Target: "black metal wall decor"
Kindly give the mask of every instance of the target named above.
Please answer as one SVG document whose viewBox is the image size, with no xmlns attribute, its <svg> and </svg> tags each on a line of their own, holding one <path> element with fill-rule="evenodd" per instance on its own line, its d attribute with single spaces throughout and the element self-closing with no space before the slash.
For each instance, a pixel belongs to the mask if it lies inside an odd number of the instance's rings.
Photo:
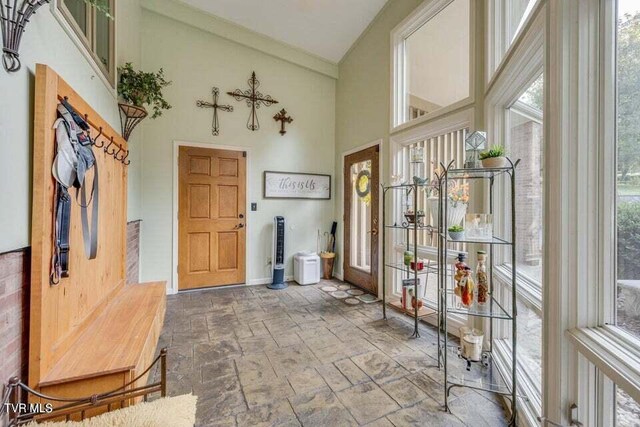
<svg viewBox="0 0 640 427">
<path fill-rule="evenodd" d="M 227 105 L 218 105 L 219 95 L 219 90 L 217 87 L 213 87 L 212 90 L 213 101 L 212 103 L 200 100 L 197 101 L 196 105 L 201 108 L 213 108 L 212 131 L 212 135 L 217 136 L 219 135 L 219 126 L 218 109 L 227 112 L 233 112 L 233 106 Z"/>
<path fill-rule="evenodd" d="M 128 141 L 133 130 L 142 120 L 146 118 L 148 114 L 145 108 L 136 106 L 131 104 L 119 103 L 120 117 L 123 138 Z"/>
<path fill-rule="evenodd" d="M 244 100 L 251 111 L 247 124 L 247 128 L 252 131 L 257 131 L 260 127 L 256 111 L 261 105 L 270 106 L 279 102 L 268 95 L 264 95 L 258 90 L 260 83 L 256 77 L 255 72 L 252 72 L 251 78 L 247 81 L 250 87 L 244 91 L 237 89 L 232 92 L 227 92 L 227 94 L 233 97 L 239 102 Z"/>
<path fill-rule="evenodd" d="M 293 118 L 289 116 L 287 116 L 287 111 L 283 108 L 282 110 L 273 117 L 275 121 L 280 121 L 281 123 L 281 128 L 279 132 L 282 135 L 286 134 L 285 126 L 286 122 L 290 124 L 293 120 Z"/>
<path fill-rule="evenodd" d="M 22 36 L 26 26 L 30 19 L 42 5 L 49 3 L 49 0 L 7 0 L 4 4 L 0 1 L 0 28 L 2 33 L 3 45 L 3 56 L 2 60 L 4 68 L 8 72 L 17 72 L 21 67 L 21 63 L 19 57 L 19 48 Z"/>
</svg>

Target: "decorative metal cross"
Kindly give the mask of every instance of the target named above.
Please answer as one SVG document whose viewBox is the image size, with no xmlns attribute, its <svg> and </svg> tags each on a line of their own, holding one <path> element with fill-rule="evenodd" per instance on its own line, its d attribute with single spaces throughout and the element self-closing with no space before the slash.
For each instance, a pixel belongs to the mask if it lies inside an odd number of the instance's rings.
<svg viewBox="0 0 640 427">
<path fill-rule="evenodd" d="M 219 135 L 219 128 L 218 109 L 228 112 L 233 112 L 233 106 L 227 105 L 219 105 L 218 102 L 219 94 L 219 90 L 217 87 L 213 87 L 212 90 L 213 99 L 213 103 L 208 102 L 199 100 L 197 102 L 197 106 L 203 108 L 213 108 L 212 133 L 215 136 Z"/>
<path fill-rule="evenodd" d="M 282 135 L 286 134 L 285 125 L 287 123 L 291 123 L 294 119 L 289 116 L 287 116 L 287 111 L 283 108 L 282 110 L 273 117 L 275 121 L 280 121 L 281 123 L 281 128 L 279 132 Z"/>
<path fill-rule="evenodd" d="M 270 106 L 279 102 L 269 95 L 265 95 L 258 91 L 260 84 L 254 71 L 251 77 L 248 81 L 250 88 L 244 91 L 237 89 L 232 92 L 227 92 L 227 94 L 233 97 L 238 101 L 245 100 L 247 106 L 251 108 L 251 112 L 247 124 L 247 128 L 252 131 L 257 131 L 260 127 L 256 111 L 261 105 Z"/>
</svg>

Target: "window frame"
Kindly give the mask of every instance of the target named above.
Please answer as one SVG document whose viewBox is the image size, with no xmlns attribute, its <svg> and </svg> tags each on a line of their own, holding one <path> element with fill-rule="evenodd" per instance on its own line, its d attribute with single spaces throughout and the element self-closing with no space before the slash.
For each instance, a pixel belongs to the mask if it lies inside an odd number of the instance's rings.
<svg viewBox="0 0 640 427">
<path fill-rule="evenodd" d="M 477 6 L 475 0 L 470 0 L 469 5 L 469 95 L 463 99 L 425 115 L 410 120 L 406 118 L 407 93 L 405 41 L 412 33 L 416 31 L 448 6 L 455 0 L 433 0 L 425 1 L 391 31 L 391 53 L 390 134 L 427 122 L 473 105 L 475 101 L 476 41 L 476 22 Z"/>
<path fill-rule="evenodd" d="M 593 325 L 581 324 L 567 333 L 569 339 L 583 357 L 601 373 L 600 387 L 594 387 L 579 377 L 579 387 L 590 401 L 603 408 L 611 406 L 611 410 L 594 415 L 600 426 L 614 426 L 616 413 L 616 386 L 620 388 L 640 403 L 640 339 L 616 325 L 617 285 L 617 226 L 616 209 L 610 208 L 617 205 L 617 20 L 617 1 L 593 1 L 592 8 L 598 12 L 599 23 L 595 49 L 599 56 L 597 72 L 601 76 L 599 80 L 596 118 L 599 125 L 599 142 L 597 152 L 599 156 L 597 201 L 594 205 L 600 213 L 596 228 L 592 233 L 598 238 L 600 245 L 597 255 L 600 267 L 598 280 L 594 283 L 599 301 L 589 307 Z"/>
<path fill-rule="evenodd" d="M 113 19 L 109 19 L 109 67 L 104 65 L 96 53 L 96 36 L 95 25 L 99 11 L 96 10 L 95 6 L 87 5 L 87 32 L 83 32 L 71 14 L 65 3 L 65 0 L 56 0 L 51 3 L 51 8 L 53 14 L 96 72 L 107 87 L 115 93 L 117 69 L 116 62 L 116 56 L 117 0 L 109 0 L 110 10 Z"/>
<path fill-rule="evenodd" d="M 505 145 L 509 138 L 509 118 L 510 108 L 517 103 L 520 96 L 544 72 L 545 56 L 546 22 L 543 8 L 534 7 L 514 39 L 508 55 L 504 57 L 499 69 L 487 87 L 485 95 L 485 109 L 488 140 L 495 144 Z M 527 368 L 517 361 L 518 390 L 528 398 L 519 400 L 519 410 L 529 425 L 535 425 L 537 419 L 542 413 L 545 367 L 542 359 L 542 383 L 539 387 L 527 373 Z M 541 345 L 545 346 L 545 332 L 543 310 L 543 289 L 542 284 L 519 272 L 516 276 L 517 284 L 516 299 L 543 319 L 541 334 Z M 494 280 L 499 286 L 496 290 L 499 298 L 510 292 L 511 278 L 511 268 L 507 263 L 510 259 L 505 248 L 498 248 L 494 253 L 496 263 L 494 269 Z M 508 373 L 511 366 L 511 346 L 506 340 L 497 340 L 493 348 L 496 362 L 501 372 Z M 495 210 L 505 212 L 510 209 L 508 205 L 508 197 L 503 188 L 498 187 L 494 192 Z M 511 326 L 504 322 L 497 322 L 497 336 L 507 336 Z M 509 232 L 507 222 L 498 217 L 493 226 L 503 233 Z M 542 150 L 546 151 L 546 137 Z M 543 188 L 543 200 L 546 195 Z"/>
</svg>

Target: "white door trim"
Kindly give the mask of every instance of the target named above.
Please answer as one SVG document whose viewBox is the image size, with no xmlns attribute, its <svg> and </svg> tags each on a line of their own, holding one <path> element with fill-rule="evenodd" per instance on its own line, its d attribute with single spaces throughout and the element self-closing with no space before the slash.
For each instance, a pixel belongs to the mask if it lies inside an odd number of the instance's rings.
<svg viewBox="0 0 640 427">
<path fill-rule="evenodd" d="M 383 139 L 380 138 L 375 140 L 342 152 L 341 159 L 341 169 L 340 173 L 344 180 L 345 157 L 349 155 L 356 153 L 365 149 L 377 146 L 379 147 L 378 156 L 379 184 L 384 181 L 382 165 L 384 165 L 383 158 Z M 381 236 L 382 236 L 381 229 L 384 225 L 380 223 L 382 216 L 382 191 L 380 190 L 378 199 L 378 219 L 379 223 L 378 242 L 378 278 L 377 282 L 378 288 L 378 296 L 382 295 L 382 275 L 385 267 L 381 263 L 381 252 L 384 248 Z M 340 230 L 342 244 L 343 256 L 342 260 L 343 266 L 341 269 L 341 277 L 335 276 L 343 281 L 344 271 L 344 266 L 345 228 L 345 223 L 344 188 L 345 184 L 343 181 L 340 194 L 342 195 L 340 202 L 342 203 L 342 219 L 343 225 Z"/>
<path fill-rule="evenodd" d="M 246 146 L 232 146 L 213 143 L 192 142 L 188 141 L 173 140 L 173 157 L 172 161 L 173 169 L 172 219 L 172 280 L 170 288 L 168 290 L 168 294 L 176 294 L 178 291 L 178 248 L 178 222 L 179 208 L 178 204 L 179 194 L 179 165 L 178 160 L 179 152 L 179 148 L 183 146 L 234 151 L 243 151 L 247 153 L 245 181 L 247 208 L 245 218 L 245 228 L 247 236 L 250 225 L 250 200 L 252 200 L 253 190 L 249 185 L 250 181 L 249 179 L 250 170 L 251 148 Z M 251 259 L 250 256 L 251 245 L 248 245 L 248 238 L 245 242 L 245 283 L 247 280 L 247 260 Z"/>
</svg>

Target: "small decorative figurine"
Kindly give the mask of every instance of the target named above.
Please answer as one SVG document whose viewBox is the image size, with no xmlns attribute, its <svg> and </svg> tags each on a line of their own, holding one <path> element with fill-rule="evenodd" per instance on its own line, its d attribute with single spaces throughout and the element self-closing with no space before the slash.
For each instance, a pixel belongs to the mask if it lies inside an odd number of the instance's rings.
<svg viewBox="0 0 640 427">
<path fill-rule="evenodd" d="M 466 158 L 464 168 L 478 168 L 482 167 L 479 156 L 480 156 L 480 151 L 485 149 L 487 140 L 486 136 L 486 132 L 476 131 L 467 136 L 465 140 L 465 144 Z"/>
</svg>

